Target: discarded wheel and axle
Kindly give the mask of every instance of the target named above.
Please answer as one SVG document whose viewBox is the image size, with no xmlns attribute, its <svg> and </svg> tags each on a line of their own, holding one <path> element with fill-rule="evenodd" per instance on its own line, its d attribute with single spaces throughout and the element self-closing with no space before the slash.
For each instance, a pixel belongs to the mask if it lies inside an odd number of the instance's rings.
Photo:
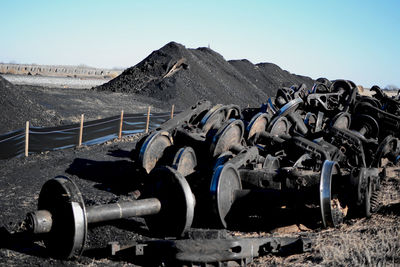
<svg viewBox="0 0 400 267">
<path fill-rule="evenodd" d="M 42 234 L 45 244 L 51 255 L 61 258 L 68 258 L 82 254 L 87 236 L 87 224 L 104 222 L 137 216 L 146 216 L 146 222 L 150 230 L 155 233 L 167 236 L 180 236 L 190 228 L 193 220 L 195 200 L 186 180 L 174 169 L 166 167 L 154 171 L 152 198 L 94 206 L 85 207 L 80 191 L 73 181 L 65 177 L 58 177 L 50 180 L 44 184 L 39 196 L 38 211 L 27 214 L 27 228 L 34 234 Z M 173 222 L 169 218 L 174 218 Z"/>
</svg>

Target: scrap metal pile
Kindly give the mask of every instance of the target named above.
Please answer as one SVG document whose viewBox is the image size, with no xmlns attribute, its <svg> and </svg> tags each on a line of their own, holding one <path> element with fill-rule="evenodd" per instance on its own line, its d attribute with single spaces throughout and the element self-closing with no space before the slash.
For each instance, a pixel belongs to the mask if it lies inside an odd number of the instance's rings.
<svg viewBox="0 0 400 267">
<path fill-rule="evenodd" d="M 317 223 L 322 227 L 336 227 L 347 218 L 368 217 L 379 208 L 380 187 L 387 168 L 395 167 L 400 157 L 400 99 L 387 97 L 378 87 L 371 88 L 376 94 L 372 97 L 359 95 L 355 84 L 351 81 L 319 79 L 310 90 L 303 85 L 279 89 L 275 97 L 271 98 L 259 108 L 247 108 L 242 111 L 235 105 L 212 105 L 207 101 L 200 102 L 195 106 L 180 113 L 157 129 L 143 137 L 132 152 L 133 161 L 141 171 L 145 187 L 139 200 L 97 206 L 85 207 L 81 194 L 75 184 L 67 178 L 60 177 L 47 181 L 40 192 L 38 211 L 29 214 L 26 221 L 28 230 L 44 236 L 46 246 L 54 256 L 68 258 L 81 254 L 84 248 L 88 224 L 136 216 L 144 216 L 150 232 L 156 236 L 177 238 L 132 245 L 135 256 L 146 254 L 146 250 L 167 249 L 179 262 L 194 263 L 223 262 L 229 260 L 244 260 L 271 252 L 279 252 L 286 246 L 300 243 L 297 252 L 310 250 L 310 240 L 303 237 L 281 238 L 277 237 L 264 239 L 218 238 L 219 234 L 211 238 L 197 238 L 200 234 L 192 228 L 231 229 L 248 210 L 268 210 L 270 216 L 274 216 L 273 211 L 280 208 L 294 210 L 300 207 L 310 207 L 319 210 L 320 216 Z M 121 249 L 118 243 L 112 243 L 113 255 Z M 255 246 L 258 253 L 249 252 Z"/>
</svg>

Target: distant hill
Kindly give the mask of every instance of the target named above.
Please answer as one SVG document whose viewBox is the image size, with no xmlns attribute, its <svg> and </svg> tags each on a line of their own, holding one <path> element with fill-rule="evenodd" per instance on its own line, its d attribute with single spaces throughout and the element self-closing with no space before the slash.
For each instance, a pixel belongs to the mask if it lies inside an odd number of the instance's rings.
<svg viewBox="0 0 400 267">
<path fill-rule="evenodd" d="M 215 103 L 221 103 L 228 104 L 233 103 L 242 106 L 253 105 L 257 106 L 266 101 L 267 97 L 275 94 L 277 89 L 281 87 L 304 83 L 310 88 L 313 84 L 313 80 L 309 77 L 292 74 L 271 63 L 262 63 L 254 65 L 249 60 L 237 60 L 227 61 L 218 53 L 208 48 L 187 49 L 182 45 L 174 42 L 170 42 L 160 49 L 152 52 L 149 56 L 136 65 L 127 69 L 120 75 L 106 83 L 95 88 L 94 90 L 131 93 L 153 97 L 169 105 L 173 104 L 182 109 L 202 99 L 208 99 Z"/>
<path fill-rule="evenodd" d="M 78 66 L 51 65 L 24 64 L 0 63 L 0 73 L 3 74 L 31 75 L 62 77 L 89 78 L 100 78 L 109 79 L 114 78 L 121 73 L 121 70 L 115 69 L 101 69 L 88 66 L 82 64 Z"/>
</svg>

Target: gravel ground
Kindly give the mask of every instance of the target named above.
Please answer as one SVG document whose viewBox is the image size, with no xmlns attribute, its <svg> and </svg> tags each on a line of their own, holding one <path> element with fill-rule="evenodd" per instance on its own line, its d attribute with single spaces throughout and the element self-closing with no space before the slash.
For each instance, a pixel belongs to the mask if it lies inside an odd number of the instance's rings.
<svg viewBox="0 0 400 267">
<path fill-rule="evenodd" d="M 22 75 L 2 74 L 3 77 L 10 82 L 17 85 L 28 85 L 41 86 L 51 88 L 63 88 L 84 89 L 88 89 L 97 86 L 101 85 L 109 81 L 109 79 L 98 79 L 88 78 L 82 79 L 70 77 L 52 77 L 40 76 Z"/>
</svg>

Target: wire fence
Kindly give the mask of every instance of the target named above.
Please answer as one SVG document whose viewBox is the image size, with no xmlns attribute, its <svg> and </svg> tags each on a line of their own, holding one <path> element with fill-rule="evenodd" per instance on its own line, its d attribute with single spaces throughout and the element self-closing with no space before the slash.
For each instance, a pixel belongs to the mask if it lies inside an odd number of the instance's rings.
<svg viewBox="0 0 400 267">
<path fill-rule="evenodd" d="M 175 112 L 155 113 L 150 113 L 150 107 L 148 113 L 126 114 L 121 113 L 121 115 L 92 121 L 84 122 L 82 117 L 81 123 L 63 126 L 43 128 L 41 127 L 29 127 L 28 121 L 26 129 L 21 129 L 1 135 L 0 136 L 0 159 L 6 159 L 23 155 L 28 156 L 28 154 L 68 148 L 83 145 L 91 145 L 103 143 L 113 139 L 147 131 L 158 127 L 164 122 L 172 117 Z"/>
</svg>

